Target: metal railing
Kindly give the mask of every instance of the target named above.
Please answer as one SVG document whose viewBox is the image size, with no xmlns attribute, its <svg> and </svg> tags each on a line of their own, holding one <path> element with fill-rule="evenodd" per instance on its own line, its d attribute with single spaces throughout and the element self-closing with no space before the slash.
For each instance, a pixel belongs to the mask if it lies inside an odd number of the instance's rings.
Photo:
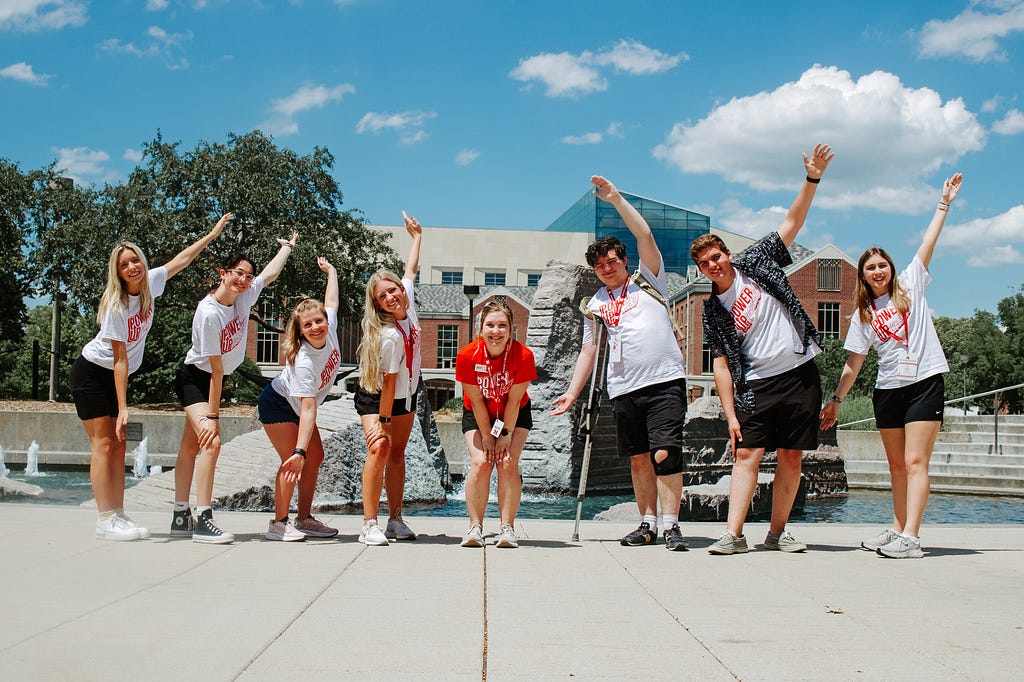
<svg viewBox="0 0 1024 682">
<path fill-rule="evenodd" d="M 993 448 L 993 452 L 998 452 L 999 444 L 999 436 L 998 425 L 1000 409 L 999 395 L 1006 391 L 1024 388 L 1024 383 L 1019 383 L 1015 385 L 1007 386 L 992 390 L 946 401 L 942 404 L 945 406 L 963 403 L 963 410 L 966 417 L 967 411 L 967 402 L 973 400 L 989 396 L 993 396 L 993 423 L 994 429 Z M 864 423 L 874 422 L 875 416 L 868 418 L 844 423 L 836 426 L 836 430 Z"/>
</svg>

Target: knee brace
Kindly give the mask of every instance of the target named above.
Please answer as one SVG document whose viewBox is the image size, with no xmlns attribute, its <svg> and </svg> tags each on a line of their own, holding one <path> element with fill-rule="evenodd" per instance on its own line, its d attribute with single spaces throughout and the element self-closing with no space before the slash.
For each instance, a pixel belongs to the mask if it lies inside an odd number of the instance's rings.
<svg viewBox="0 0 1024 682">
<path fill-rule="evenodd" d="M 656 476 L 662 476 L 681 473 L 683 469 L 683 458 L 681 448 L 677 446 L 652 449 L 650 455 L 651 460 Z M 669 454 L 660 462 L 656 461 L 655 452 L 658 450 L 664 450 Z"/>
</svg>

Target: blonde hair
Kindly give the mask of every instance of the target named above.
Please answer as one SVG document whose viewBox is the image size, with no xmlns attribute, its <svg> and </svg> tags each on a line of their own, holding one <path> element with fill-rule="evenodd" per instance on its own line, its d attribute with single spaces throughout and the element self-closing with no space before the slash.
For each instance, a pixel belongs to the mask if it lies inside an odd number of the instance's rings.
<svg viewBox="0 0 1024 682">
<path fill-rule="evenodd" d="M 481 310 L 477 334 L 478 337 L 482 336 L 484 323 L 488 315 L 495 312 L 503 313 L 507 317 L 510 335 L 513 327 L 513 312 L 506 302 L 495 299 L 485 304 Z"/>
<path fill-rule="evenodd" d="M 888 263 L 891 273 L 889 292 L 892 304 L 899 313 L 907 313 L 910 309 L 910 300 L 907 291 L 899 282 L 893 260 L 887 252 L 880 247 L 873 247 L 866 250 L 858 260 L 858 279 L 855 291 L 854 302 L 858 312 L 861 322 L 869 325 L 872 320 L 872 302 L 875 297 L 871 288 L 864 279 L 863 272 L 867 259 L 874 255 L 880 256 Z"/>
<path fill-rule="evenodd" d="M 375 298 L 375 289 L 380 282 L 389 281 L 395 283 L 401 291 L 403 296 L 406 296 L 405 288 L 397 274 L 387 270 L 379 270 L 370 277 L 366 285 L 363 317 L 361 323 L 362 336 L 357 351 L 359 359 L 360 375 L 359 385 L 365 391 L 372 394 L 378 393 L 382 386 L 383 380 L 380 363 L 380 351 L 383 338 L 382 332 L 385 325 L 396 325 L 393 315 L 377 306 Z"/>
<path fill-rule="evenodd" d="M 143 277 L 140 283 L 139 299 L 140 305 L 140 315 L 143 320 L 147 319 L 152 308 L 153 300 L 149 284 L 147 259 L 141 249 L 133 243 L 125 241 L 119 243 L 112 249 L 108 262 L 108 274 L 106 286 L 99 303 L 97 313 L 97 323 L 101 324 L 108 313 L 112 311 L 127 311 L 129 293 L 126 284 L 120 275 L 118 266 L 120 255 L 126 250 L 130 250 L 138 256 L 148 275 Z"/>
<path fill-rule="evenodd" d="M 312 298 L 304 298 L 294 308 L 290 320 L 285 329 L 280 345 L 281 351 L 287 364 L 294 366 L 294 361 L 305 338 L 301 335 L 300 321 L 300 314 L 312 310 L 316 310 L 326 315 L 326 311 L 322 302 Z"/>
</svg>

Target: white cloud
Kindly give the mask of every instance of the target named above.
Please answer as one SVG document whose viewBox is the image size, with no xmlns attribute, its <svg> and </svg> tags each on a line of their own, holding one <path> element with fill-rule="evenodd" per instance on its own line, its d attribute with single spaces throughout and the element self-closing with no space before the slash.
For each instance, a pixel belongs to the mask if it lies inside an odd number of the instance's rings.
<svg viewBox="0 0 1024 682">
<path fill-rule="evenodd" d="M 685 53 L 669 55 L 632 40 L 621 40 L 613 46 L 596 53 L 584 51 L 578 55 L 567 53 L 542 53 L 520 60 L 519 65 L 508 74 L 511 78 L 528 83 L 537 80 L 546 86 L 546 95 L 550 97 L 575 97 L 593 92 L 605 91 L 608 87 L 608 81 L 599 69 L 603 67 L 611 67 L 615 72 L 633 75 L 648 75 L 669 70 L 688 57 Z"/>
<path fill-rule="evenodd" d="M 1006 114 L 1003 119 L 994 123 L 991 129 L 996 133 L 1004 135 L 1013 135 L 1024 132 L 1024 113 L 1016 109 L 1011 109 Z"/>
<path fill-rule="evenodd" d="M 79 27 L 87 22 L 86 3 L 79 0 L 1 0 L 0 5 L 0 30 L 33 31 L 61 29 L 68 26 Z"/>
<path fill-rule="evenodd" d="M 0 70 L 0 77 L 4 77 L 38 86 L 46 86 L 48 80 L 53 76 L 44 74 L 36 74 L 31 65 L 24 62 L 20 62 L 11 65 Z"/>
<path fill-rule="evenodd" d="M 462 149 L 456 156 L 455 161 L 457 165 L 463 166 L 467 166 L 474 162 L 481 154 L 475 149 Z"/>
<path fill-rule="evenodd" d="M 604 132 L 590 132 L 579 135 L 569 135 L 560 139 L 562 143 L 574 145 L 583 145 L 598 144 L 604 141 L 606 136 L 620 138 L 624 137 L 623 128 L 622 124 L 618 122 L 611 122 L 608 127 Z"/>
<path fill-rule="evenodd" d="M 295 117 L 299 114 L 310 109 L 322 108 L 331 102 L 339 101 L 347 94 L 352 94 L 357 91 L 353 85 L 345 83 L 330 87 L 321 85 L 311 86 L 302 86 L 289 96 L 273 100 L 270 108 L 271 114 L 269 119 L 263 123 L 259 127 L 272 134 L 279 135 L 288 135 L 297 133 L 299 129 Z"/>
<path fill-rule="evenodd" d="M 784 221 L 788 210 L 780 206 L 773 206 L 755 210 L 743 205 L 735 199 L 728 199 L 709 213 L 713 218 L 714 225 L 731 232 L 754 238 L 759 238 L 780 227 Z"/>
<path fill-rule="evenodd" d="M 996 111 L 1000 105 L 1003 99 L 999 94 L 983 102 L 981 107 L 981 111 L 987 113 L 991 113 Z"/>
<path fill-rule="evenodd" d="M 144 157 L 144 153 L 140 150 L 133 149 L 128 147 L 123 153 L 123 158 L 134 163 L 137 163 L 142 161 Z"/>
<path fill-rule="evenodd" d="M 1005 61 L 1007 52 L 1000 46 L 999 40 L 1017 32 L 1024 31 L 1024 3 L 1019 0 L 998 2 L 983 2 L 973 3 L 953 19 L 928 21 L 920 30 L 919 56 L 929 58 L 952 57 L 963 57 L 976 62 Z M 993 10 L 988 12 L 976 11 L 982 7 Z"/>
<path fill-rule="evenodd" d="M 157 56 L 160 52 L 160 48 L 155 44 L 151 44 L 144 48 L 139 48 L 132 42 L 124 42 L 116 38 L 112 38 L 103 41 L 97 46 L 104 51 L 123 54 L 127 54 L 140 57 L 152 57 Z"/>
<path fill-rule="evenodd" d="M 169 4 L 168 0 L 147 0 L 146 5 L 146 11 L 161 11 L 167 8 Z"/>
<path fill-rule="evenodd" d="M 115 53 L 149 58 L 162 56 L 169 70 L 178 70 L 188 68 L 188 61 L 182 54 L 184 48 L 182 44 L 193 39 L 192 31 L 181 33 L 170 33 L 158 26 L 150 26 L 146 32 L 146 39 L 150 42 L 142 46 L 131 41 L 125 42 L 118 38 L 110 38 L 99 43 L 98 48 L 104 51 Z"/>
<path fill-rule="evenodd" d="M 984 268 L 1002 265 L 1024 263 L 1024 256 L 1016 249 L 1012 246 L 1008 245 L 993 247 L 987 246 L 979 253 L 968 258 L 967 263 L 970 267 Z"/>
<path fill-rule="evenodd" d="M 96 181 L 109 181 L 117 176 L 103 166 L 109 159 L 109 155 L 101 150 L 92 150 L 85 147 L 77 147 L 75 148 L 54 148 L 53 150 L 58 156 L 55 167 L 60 170 L 66 175 L 74 179 L 76 183 L 82 183 Z"/>
<path fill-rule="evenodd" d="M 637 75 L 646 75 L 663 72 L 671 69 L 678 65 L 681 61 L 690 59 L 687 54 L 669 55 L 648 47 L 637 41 L 631 40 L 621 40 L 610 50 L 597 54 L 593 62 L 599 65 L 612 65 L 617 71 Z"/>
<path fill-rule="evenodd" d="M 166 47 L 176 46 L 181 44 L 185 40 L 191 40 L 193 34 L 191 32 L 183 33 L 170 33 L 158 26 L 152 26 L 147 30 L 147 34 L 161 43 Z"/>
<path fill-rule="evenodd" d="M 945 227 L 938 244 L 943 247 L 975 247 L 981 250 L 988 250 L 992 248 L 987 244 L 1024 243 L 1024 205 L 1017 205 L 1003 213 L 990 218 L 978 218 L 964 223 Z"/>
<path fill-rule="evenodd" d="M 369 132 L 375 134 L 385 130 L 392 130 L 400 133 L 400 141 L 404 144 L 415 144 L 426 138 L 428 134 L 422 129 L 427 120 L 434 118 L 437 113 L 413 110 L 391 114 L 387 113 L 367 112 L 356 125 L 356 132 L 360 134 Z"/>
<path fill-rule="evenodd" d="M 833 208 L 867 208 L 913 214 L 929 208 L 937 191 L 925 183 L 926 176 L 985 146 L 985 131 L 960 98 L 945 101 L 932 89 L 907 87 L 893 74 L 877 70 L 854 81 L 848 71 L 816 65 L 803 73 L 798 81 L 785 83 L 771 91 L 735 98 L 719 106 L 696 122 L 677 122 L 653 152 L 655 157 L 685 173 L 713 173 L 764 192 L 796 188 L 804 178 L 800 152 L 810 152 L 816 142 L 826 142 L 834 148 L 838 160 L 826 175 L 827 192 L 820 192 L 815 205 Z"/>
</svg>

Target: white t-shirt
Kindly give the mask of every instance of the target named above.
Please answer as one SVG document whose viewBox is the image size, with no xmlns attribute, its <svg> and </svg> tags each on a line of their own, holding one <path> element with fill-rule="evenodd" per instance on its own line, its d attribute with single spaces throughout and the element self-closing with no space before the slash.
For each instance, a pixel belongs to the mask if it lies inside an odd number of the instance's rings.
<svg viewBox="0 0 1024 682">
<path fill-rule="evenodd" d="M 222 357 L 223 370 L 225 377 L 239 367 L 245 356 L 249 312 L 264 287 L 263 277 L 257 276 L 248 289 L 237 297 L 233 305 L 227 306 L 220 304 L 212 293 L 208 295 L 198 304 L 193 320 L 192 331 L 192 346 L 186 355 L 185 364 L 191 364 L 208 373 L 212 371 L 209 358 L 218 355 Z"/>
<path fill-rule="evenodd" d="M 926 378 L 950 371 L 928 310 L 924 292 L 932 277 L 916 254 L 911 264 L 900 274 L 898 280 L 910 297 L 910 305 L 905 324 L 904 318 L 891 303 L 889 293 L 875 299 L 871 324 L 862 323 L 858 312 L 853 315 L 844 348 L 855 353 L 864 354 L 873 346 L 879 354 L 879 362 L 876 388 L 890 389 L 909 385 Z M 912 377 L 906 369 L 911 366 L 903 362 L 909 354 L 911 360 L 918 362 Z M 907 376 L 900 377 L 902 365 Z"/>
<path fill-rule="evenodd" d="M 307 342 L 302 343 L 294 360 L 294 365 L 286 363 L 284 369 L 272 382 L 273 389 L 289 402 L 296 415 L 300 415 L 302 398 L 315 396 L 317 405 L 322 403 L 331 389 L 340 368 L 340 350 L 337 332 L 337 310 L 333 308 L 325 308 L 328 322 L 328 332 L 324 348 L 316 349 Z"/>
<path fill-rule="evenodd" d="M 402 332 L 392 325 L 385 325 L 382 330 L 382 341 L 380 351 L 380 363 L 382 374 L 397 373 L 394 399 L 410 398 L 417 389 L 421 366 L 421 332 L 415 311 L 413 281 L 403 278 L 402 283 L 409 302 L 406 319 L 395 322 L 402 327 Z M 411 371 L 408 367 L 406 357 L 406 338 L 412 344 L 413 348 Z"/>
<path fill-rule="evenodd" d="M 821 350 L 813 341 L 805 351 L 801 336 L 783 303 L 766 292 L 753 280 L 735 268 L 735 278 L 730 288 L 717 296 L 724 307 L 731 312 L 738 333 L 741 339 L 741 350 L 747 380 L 762 379 L 780 375 L 812 360 Z"/>
<path fill-rule="evenodd" d="M 622 286 L 610 293 L 606 286 L 598 290 L 588 303 L 588 309 L 601 317 L 609 334 L 617 334 L 621 348 L 621 360 L 613 363 L 610 355 L 607 367 L 607 389 L 610 397 L 615 398 L 641 388 L 685 377 L 683 357 L 676 341 L 666 308 L 629 279 L 624 292 Z M 667 299 L 667 288 L 664 261 L 659 263 L 659 275 L 654 275 L 641 261 L 640 272 Z M 584 320 L 583 345 L 592 343 L 597 324 L 588 318 Z"/>
<path fill-rule="evenodd" d="M 152 306 L 145 320 L 140 312 L 140 297 L 129 295 L 127 309 L 108 310 L 101 323 L 99 333 L 82 348 L 82 357 L 95 365 L 112 370 L 114 366 L 114 359 L 111 341 L 120 341 L 126 344 L 129 374 L 134 373 L 142 363 L 146 338 L 152 325 L 154 314 Z M 162 266 L 148 270 L 147 276 L 151 293 L 154 300 L 164 292 L 168 274 L 166 268 Z"/>
</svg>

